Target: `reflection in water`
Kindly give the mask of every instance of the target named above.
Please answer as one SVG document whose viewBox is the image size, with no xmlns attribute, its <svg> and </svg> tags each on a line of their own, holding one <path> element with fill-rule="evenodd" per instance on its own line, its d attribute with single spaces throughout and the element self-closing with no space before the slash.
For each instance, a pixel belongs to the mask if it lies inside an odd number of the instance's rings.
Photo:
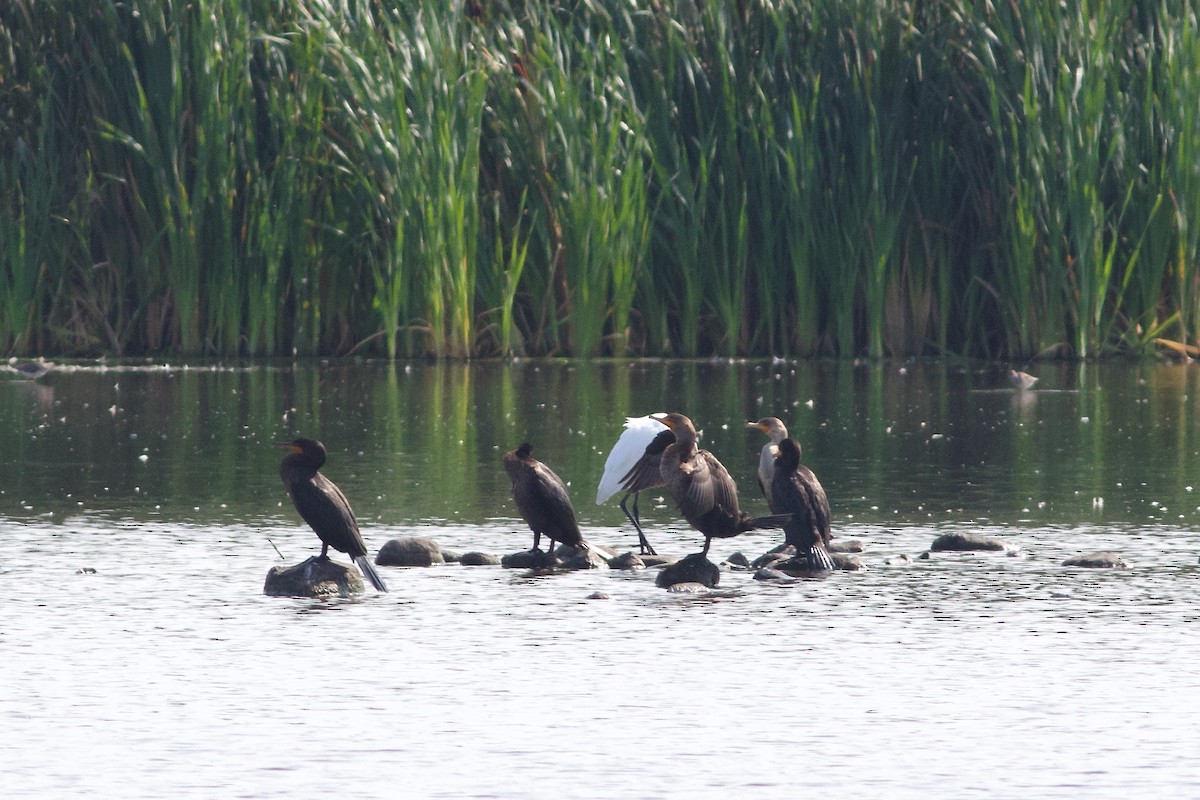
<svg viewBox="0 0 1200 800">
<path fill-rule="evenodd" d="M 964 363 L 854 365 L 776 362 L 429 364 L 318 362 L 225 369 L 56 367 L 36 396 L 0 380 L 0 535 L 6 543 L 0 573 L 10 590 L 0 609 L 6 796 L 265 797 L 354 792 L 355 796 L 492 797 L 780 796 L 801 790 L 841 797 L 1016 796 L 1073 797 L 1186 796 L 1200 780 L 1200 750 L 1184 698 L 1195 695 L 1200 600 L 1196 590 L 1200 425 L 1193 410 L 1198 370 L 1190 365 L 1038 365 L 1039 384 L 1018 404 L 1001 370 Z M 326 602 L 262 597 L 267 568 L 311 556 L 317 540 L 296 521 L 276 476 L 275 440 L 314 435 L 336 452 L 330 476 L 348 493 L 372 552 L 395 535 L 432 535 L 447 549 L 509 553 L 528 545 L 500 465 L 501 454 L 528 437 L 568 484 L 589 540 L 628 547 L 634 537 L 618 507 L 588 502 L 625 417 L 664 409 L 686 411 L 739 483 L 744 508 L 766 513 L 754 479 L 761 439 L 743 420 L 780 415 L 830 493 L 836 538 L 864 540 L 866 571 L 782 584 L 727 570 L 716 594 L 675 596 L 655 587 L 653 571 L 518 573 L 491 566 L 384 570 L 394 593 Z M 647 492 L 648 534 L 662 552 L 689 553 L 696 538 L 658 492 Z M 1006 539 L 1023 557 L 987 553 L 922 555 L 936 536 L 959 530 Z M 778 544 L 779 532 L 757 532 L 713 545 L 715 561 L 738 549 L 753 557 Z M 1064 558 L 1109 548 L 1131 563 L 1127 570 L 1066 569 Z"/>
<path fill-rule="evenodd" d="M 1196 393 L 1197 370 L 1190 366 L 1041 365 L 1036 389 L 1016 393 L 996 370 L 952 363 L 856 366 L 821 362 L 638 362 L 537 362 L 465 364 L 318 362 L 232 369 L 75 367 L 62 365 L 38 384 L 14 380 L 0 398 L 0 441 L 9 470 L 0 512 L 17 517 L 96 512 L 120 519 L 181 521 L 286 519 L 283 492 L 274 485 L 271 442 L 301 435 L 321 438 L 334 453 L 335 478 L 366 524 L 475 523 L 515 516 L 499 459 L 521 441 L 530 440 L 567 483 L 583 524 L 622 525 L 620 509 L 587 503 L 599 480 L 608 448 L 620 435 L 625 417 L 671 408 L 683 396 L 705 444 L 733 473 L 748 511 L 766 514 L 752 468 L 759 444 L 741 421 L 780 415 L 804 447 L 805 460 L 821 475 L 834 507 L 835 523 L 850 519 L 884 524 L 937 517 L 1005 519 L 1025 508 L 1040 507 L 1042 522 L 1072 522 L 1091 509 L 1091 497 L 1104 497 L 1103 519 L 1130 521 L 1195 519 L 1198 501 L 1191 489 L 1200 432 L 1189 396 Z M 675 515 L 669 507 L 651 523 L 673 524 Z"/>
</svg>

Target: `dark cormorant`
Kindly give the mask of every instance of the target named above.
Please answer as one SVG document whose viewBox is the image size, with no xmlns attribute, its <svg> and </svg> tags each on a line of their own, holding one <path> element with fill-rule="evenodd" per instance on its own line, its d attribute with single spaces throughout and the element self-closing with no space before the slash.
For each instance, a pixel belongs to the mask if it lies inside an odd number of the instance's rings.
<svg viewBox="0 0 1200 800">
<path fill-rule="evenodd" d="M 328 558 L 328 549 L 331 547 L 350 556 L 378 591 L 388 592 L 386 585 L 367 556 L 367 550 L 349 503 L 339 488 L 318 470 L 326 463 L 327 450 L 321 442 L 305 438 L 299 438 L 289 442 L 280 442 L 275 445 L 291 452 L 281 460 L 279 471 L 283 483 L 300 515 L 322 541 L 321 559 Z"/>
<path fill-rule="evenodd" d="M 667 490 L 672 496 L 685 519 L 706 537 L 701 555 L 706 557 L 713 538 L 729 538 L 751 530 L 780 528 L 790 520 L 790 514 L 753 518 L 739 510 L 736 484 L 724 466 L 710 452 L 697 448 L 697 434 L 691 420 L 682 414 L 670 413 L 659 419 L 674 432 L 675 441 L 665 449 L 660 462 L 661 477 Z"/>
<path fill-rule="evenodd" d="M 772 499 L 772 480 L 775 470 L 775 460 L 778 454 L 779 443 L 788 437 L 787 428 L 781 420 L 775 417 L 766 417 L 756 421 L 747 421 L 747 427 L 763 431 L 771 440 L 761 448 L 757 472 L 759 485 L 767 501 L 768 506 L 773 513 L 783 513 L 786 509 L 777 508 Z"/>
<path fill-rule="evenodd" d="M 514 500 L 518 511 L 534 533 L 532 552 L 539 550 L 540 539 L 543 534 L 551 541 L 550 552 L 553 553 L 555 542 L 586 549 L 565 484 L 550 468 L 532 456 L 532 445 L 525 441 L 514 451 L 507 452 L 503 458 L 503 466 L 511 480 Z"/>
<path fill-rule="evenodd" d="M 786 438 L 778 444 L 779 454 L 775 462 L 772 484 L 773 510 L 779 512 L 791 512 L 791 520 L 784 527 L 786 543 L 796 548 L 798 558 L 804 556 L 811 571 L 828 571 L 836 568 L 826 549 L 831 541 L 830 528 L 830 507 L 825 491 L 812 470 L 800 463 L 801 447 L 794 439 Z"/>
<path fill-rule="evenodd" d="M 608 455 L 597 493 L 597 504 L 602 504 L 619 491 L 624 492 L 619 505 L 638 533 L 641 554 L 657 555 L 641 529 L 638 498 L 641 491 L 662 486 L 660 463 L 662 453 L 674 439 L 672 431 L 652 416 L 627 418 L 624 431 Z M 632 514 L 626 504 L 632 495 L 633 501 Z"/>
</svg>

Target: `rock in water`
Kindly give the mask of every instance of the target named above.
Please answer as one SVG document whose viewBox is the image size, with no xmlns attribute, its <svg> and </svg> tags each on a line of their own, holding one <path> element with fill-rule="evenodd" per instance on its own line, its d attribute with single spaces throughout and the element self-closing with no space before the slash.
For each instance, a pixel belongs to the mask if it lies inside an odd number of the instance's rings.
<svg viewBox="0 0 1200 800">
<path fill-rule="evenodd" d="M 972 533 L 955 532 L 942 535 L 936 538 L 929 549 L 934 552 L 945 551 L 1004 551 L 1009 549 L 1006 543 L 1001 540 L 990 537 Z"/>
<path fill-rule="evenodd" d="M 602 550 L 592 547 L 586 549 L 569 546 L 559 547 L 555 554 L 557 566 L 563 569 L 572 570 L 601 569 L 605 570 L 609 569 L 608 557 Z"/>
<path fill-rule="evenodd" d="M 720 578 L 720 569 L 699 552 L 688 556 L 670 565 L 663 567 L 656 578 L 656 585 L 661 588 L 669 588 L 677 584 L 694 583 L 708 588 L 712 588 L 718 585 Z"/>
<path fill-rule="evenodd" d="M 375 564 L 382 566 L 427 567 L 446 562 L 436 541 L 426 537 L 401 537 L 390 540 L 383 545 L 376 557 Z"/>
<path fill-rule="evenodd" d="M 517 569 L 549 569 L 554 566 L 555 560 L 552 554 L 539 550 L 520 551 L 505 555 L 501 559 L 501 564 L 504 568 Z"/>
<path fill-rule="evenodd" d="M 462 556 L 459 563 L 464 566 L 498 566 L 502 563 L 500 558 L 492 554 L 473 551 L 462 554 Z"/>
<path fill-rule="evenodd" d="M 300 564 L 286 567 L 277 565 L 269 570 L 264 587 L 264 594 L 268 596 L 309 597 L 321 598 L 338 596 L 347 597 L 364 593 L 363 579 L 357 567 L 314 555 Z"/>
<path fill-rule="evenodd" d="M 1110 551 L 1100 551 L 1089 554 L 1068 558 L 1062 562 L 1062 566 L 1108 569 L 1123 569 L 1128 568 L 1128 563 L 1117 553 Z"/>
<path fill-rule="evenodd" d="M 610 568 L 618 570 L 631 570 L 644 569 L 646 565 L 642 558 L 630 551 L 609 560 L 609 564 Z"/>
</svg>

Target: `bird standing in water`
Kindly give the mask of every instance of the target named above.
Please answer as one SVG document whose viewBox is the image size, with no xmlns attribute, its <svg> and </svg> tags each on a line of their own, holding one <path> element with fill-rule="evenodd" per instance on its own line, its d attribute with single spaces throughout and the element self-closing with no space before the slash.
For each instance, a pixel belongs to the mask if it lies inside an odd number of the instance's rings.
<svg viewBox="0 0 1200 800">
<path fill-rule="evenodd" d="M 778 456 L 775 461 L 772 482 L 772 510 L 778 513 L 789 512 L 791 519 L 784 526 L 786 543 L 796 548 L 797 556 L 806 558 L 808 569 L 814 571 L 829 571 L 836 568 L 827 550 L 831 540 L 830 529 L 830 506 L 824 490 L 813 471 L 800 463 L 801 447 L 795 439 L 785 438 L 778 445 Z"/>
<path fill-rule="evenodd" d="M 596 504 L 602 504 L 619 491 L 625 491 L 619 505 L 638 533 L 640 548 L 643 554 L 657 555 L 641 529 L 638 508 L 639 492 L 663 485 L 660 466 L 662 453 L 674 439 L 672 431 L 652 416 L 627 418 L 623 432 L 607 457 L 604 472 L 598 486 Z M 626 504 L 633 496 L 632 513 Z"/>
<path fill-rule="evenodd" d="M 514 499 L 519 513 L 533 531 L 534 537 L 532 551 L 539 551 L 540 537 L 545 534 L 551 541 L 550 552 L 553 552 L 555 542 L 588 549 L 581 534 L 565 484 L 558 475 L 532 455 L 532 445 L 525 441 L 514 451 L 506 452 L 503 458 L 503 466 L 511 481 Z"/>
<path fill-rule="evenodd" d="M 671 494 L 684 518 L 705 536 L 705 545 L 700 555 L 706 558 L 712 538 L 729 538 L 751 530 L 781 528 L 790 520 L 790 514 L 753 518 L 739 509 L 736 484 L 726 469 L 711 452 L 698 448 L 696 430 L 690 418 L 678 413 L 671 413 L 658 418 L 674 432 L 675 441 L 664 450 L 660 463 L 661 476 L 667 491 Z"/>
<path fill-rule="evenodd" d="M 320 441 L 304 438 L 299 438 L 289 442 L 280 442 L 275 445 L 291 452 L 282 459 L 279 470 L 281 479 L 300 515 L 322 541 L 321 559 L 327 559 L 329 547 L 349 555 L 378 591 L 387 592 L 388 588 L 367 556 L 367 549 L 349 503 L 339 488 L 319 471 L 326 461 L 328 451 Z"/>
<path fill-rule="evenodd" d="M 761 448 L 757 474 L 760 487 L 767 501 L 768 506 L 773 513 L 782 513 L 786 510 L 777 508 L 773 501 L 772 480 L 775 470 L 775 461 L 779 451 L 779 444 L 788 437 L 787 428 L 781 420 L 775 417 L 766 417 L 756 421 L 747 421 L 747 427 L 759 430 L 766 434 L 771 440 Z"/>
</svg>

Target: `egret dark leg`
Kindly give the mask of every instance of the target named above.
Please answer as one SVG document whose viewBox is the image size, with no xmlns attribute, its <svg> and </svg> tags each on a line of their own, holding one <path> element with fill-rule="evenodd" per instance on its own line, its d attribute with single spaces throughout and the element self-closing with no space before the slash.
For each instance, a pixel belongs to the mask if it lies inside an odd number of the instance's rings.
<svg viewBox="0 0 1200 800">
<path fill-rule="evenodd" d="M 638 501 L 639 493 L 634 492 L 625 494 L 619 504 L 621 508 L 635 528 L 638 534 L 641 553 L 644 554 L 657 555 L 656 551 L 652 547 L 645 536 L 639 524 L 640 515 L 638 509 Z M 631 494 L 633 498 L 633 512 L 631 513 L 626 504 Z"/>
<path fill-rule="evenodd" d="M 328 560 L 328 553 L 329 545 L 323 542 L 320 558 L 324 560 Z"/>
</svg>

